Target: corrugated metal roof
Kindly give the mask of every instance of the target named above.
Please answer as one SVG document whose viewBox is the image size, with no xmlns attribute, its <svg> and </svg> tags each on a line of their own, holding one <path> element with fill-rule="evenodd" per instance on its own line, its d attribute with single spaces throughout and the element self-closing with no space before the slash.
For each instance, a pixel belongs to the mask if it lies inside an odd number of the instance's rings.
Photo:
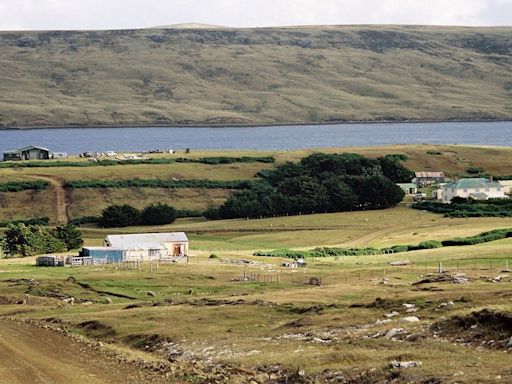
<svg viewBox="0 0 512 384">
<path fill-rule="evenodd" d="M 114 235 L 110 235 L 106 237 L 107 243 L 116 248 L 125 249 L 136 250 L 159 249 L 164 249 L 166 248 L 164 243 L 171 242 L 188 242 L 188 238 L 184 232 L 176 232 L 172 233 L 158 233 L 136 234 Z"/>
<path fill-rule="evenodd" d="M 99 250 L 103 251 L 103 250 L 107 251 L 116 250 L 122 251 L 122 249 L 113 247 L 83 247 L 83 249 L 92 250 Z"/>
<path fill-rule="evenodd" d="M 444 187 L 454 189 L 466 189 L 487 188 L 498 188 L 502 185 L 497 182 L 489 180 L 485 178 L 468 178 L 466 179 L 462 179 L 454 181 L 445 185 Z"/>
<path fill-rule="evenodd" d="M 422 171 L 418 171 L 420 172 L 415 172 L 415 176 L 418 178 L 443 178 L 445 177 L 444 172 L 438 172 Z"/>
<path fill-rule="evenodd" d="M 51 151 L 47 148 L 40 146 L 31 145 L 19 149 L 6 151 L 3 153 L 16 153 L 32 149 L 38 149 L 44 151 L 50 152 Z"/>
</svg>

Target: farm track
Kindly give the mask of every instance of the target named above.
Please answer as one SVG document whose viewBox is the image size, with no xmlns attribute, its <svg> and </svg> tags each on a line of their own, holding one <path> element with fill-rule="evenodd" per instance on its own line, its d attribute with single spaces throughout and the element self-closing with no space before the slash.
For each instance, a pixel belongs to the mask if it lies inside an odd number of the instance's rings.
<svg viewBox="0 0 512 384">
<path fill-rule="evenodd" d="M 40 180 L 47 181 L 53 187 L 55 194 L 56 219 L 59 224 L 64 224 L 68 223 L 69 219 L 69 207 L 71 203 L 71 197 L 66 190 L 63 185 L 63 181 L 56 177 L 47 175 L 29 175 L 29 177 L 36 178 Z"/>
<path fill-rule="evenodd" d="M 23 323 L 2 319 L 0 323 L 0 382 L 14 384 L 68 384 L 81 383 L 96 384 L 107 383 L 111 384 L 130 383 L 156 383 L 161 382 L 150 379 L 139 369 L 133 366 L 99 356 L 97 352 L 89 350 L 83 344 L 49 330 Z"/>
</svg>

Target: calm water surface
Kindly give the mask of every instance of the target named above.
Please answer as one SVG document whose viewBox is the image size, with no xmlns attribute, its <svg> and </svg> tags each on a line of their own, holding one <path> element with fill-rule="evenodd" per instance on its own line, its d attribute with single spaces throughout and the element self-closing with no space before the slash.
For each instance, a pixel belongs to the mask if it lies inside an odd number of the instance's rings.
<svg viewBox="0 0 512 384">
<path fill-rule="evenodd" d="M 397 123 L 316 125 L 294 126 L 250 127 L 224 128 L 188 128 L 184 127 L 170 128 L 87 128 L 16 130 L 0 131 L 0 152 L 33 144 L 48 147 L 51 151 L 58 152 L 79 153 L 87 151 L 106 151 L 110 150 L 127 152 L 157 149 L 258 149 L 262 150 L 365 146 L 374 146 L 396 144 L 418 144 L 422 143 L 441 144 L 467 144 L 512 146 L 512 122 L 479 122 L 467 123 L 452 122 L 448 123 Z"/>
</svg>

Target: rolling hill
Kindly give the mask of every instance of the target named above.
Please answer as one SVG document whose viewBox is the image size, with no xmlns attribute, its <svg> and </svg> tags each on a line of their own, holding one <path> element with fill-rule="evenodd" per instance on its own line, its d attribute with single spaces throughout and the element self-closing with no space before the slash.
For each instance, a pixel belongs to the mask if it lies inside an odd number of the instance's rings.
<svg viewBox="0 0 512 384">
<path fill-rule="evenodd" d="M 309 27 L 246 29 L 194 29 L 172 28 L 133 30 L 91 31 L 0 32 L 0 127 L 91 125 L 257 124 L 357 121 L 512 119 L 512 27 L 482 28 L 397 26 L 319 26 Z"/>
</svg>

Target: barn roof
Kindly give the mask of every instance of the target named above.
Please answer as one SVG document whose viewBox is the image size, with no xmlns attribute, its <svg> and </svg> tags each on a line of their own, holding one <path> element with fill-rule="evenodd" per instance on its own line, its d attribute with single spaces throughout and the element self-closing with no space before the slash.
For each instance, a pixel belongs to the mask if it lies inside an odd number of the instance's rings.
<svg viewBox="0 0 512 384">
<path fill-rule="evenodd" d="M 166 249 L 165 243 L 174 242 L 188 242 L 188 238 L 184 232 L 175 232 L 173 233 L 156 233 L 136 234 L 114 235 L 110 235 L 106 237 L 106 242 L 113 247 L 123 249 L 137 250 L 158 249 Z"/>
<path fill-rule="evenodd" d="M 33 145 L 29 145 L 29 146 L 24 147 L 14 150 L 5 151 L 4 153 L 17 153 L 32 149 L 38 149 L 42 151 L 45 151 L 50 152 L 50 150 L 48 148 L 40 146 Z"/>
<path fill-rule="evenodd" d="M 418 171 L 420 172 L 415 172 L 415 176 L 418 178 L 443 178 L 445 177 L 444 172 L 438 172 L 422 171 Z"/>
</svg>

